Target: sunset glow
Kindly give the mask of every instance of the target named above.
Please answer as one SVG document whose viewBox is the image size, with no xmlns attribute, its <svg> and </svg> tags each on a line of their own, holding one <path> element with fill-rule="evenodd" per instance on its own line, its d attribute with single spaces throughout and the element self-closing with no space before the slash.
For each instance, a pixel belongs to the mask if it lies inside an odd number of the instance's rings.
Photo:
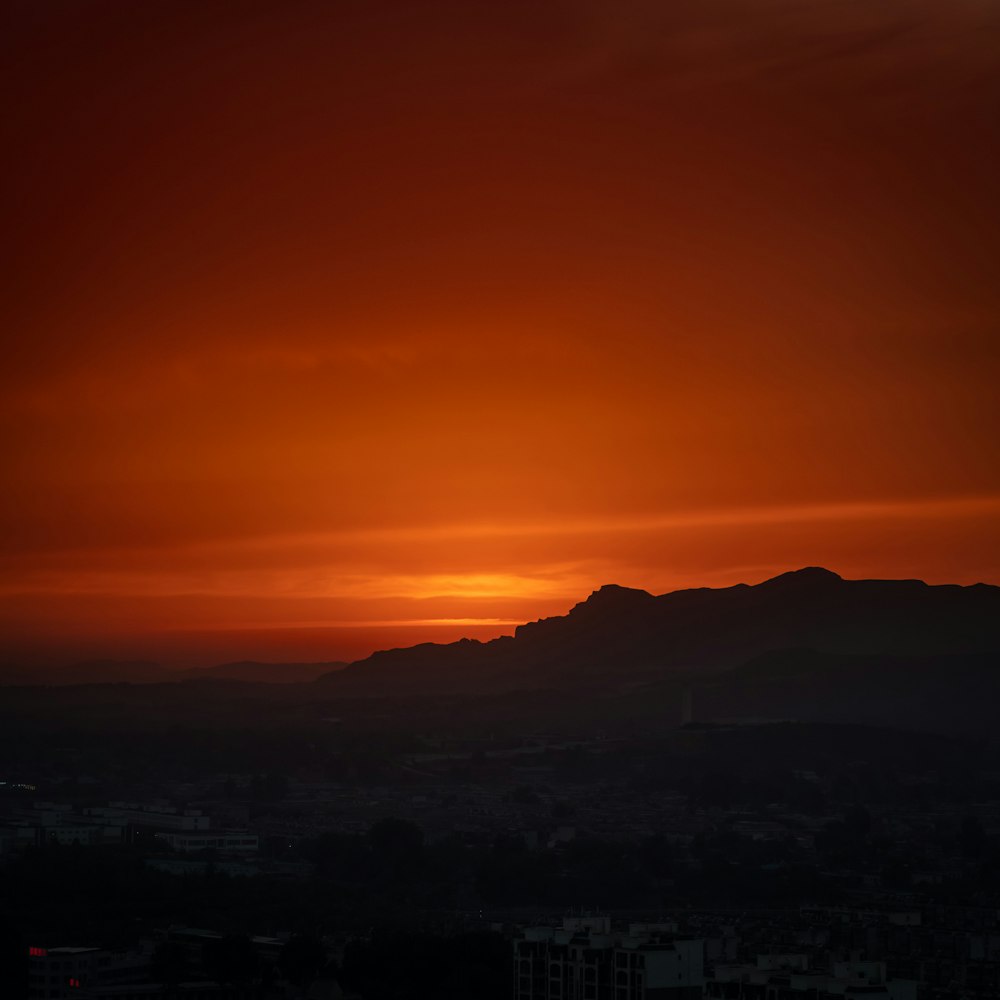
<svg viewBox="0 0 1000 1000">
<path fill-rule="evenodd" d="M 563 612 L 605 582 L 663 591 L 757 581 L 802 565 L 825 565 L 846 577 L 919 577 L 935 583 L 1000 582 L 1000 281 L 999 6 L 974 0 L 630 2 L 345 5 L 248 3 L 239 19 L 216 4 L 9 4 L 3 36 L 5 85 L 18 96 L 1 134 L 11 158 L 5 212 L 5 355 L 0 380 L 5 477 L 0 499 L 0 659 L 143 655 L 177 665 L 240 657 L 350 659 L 384 646 L 510 633 L 518 622 Z"/>
</svg>

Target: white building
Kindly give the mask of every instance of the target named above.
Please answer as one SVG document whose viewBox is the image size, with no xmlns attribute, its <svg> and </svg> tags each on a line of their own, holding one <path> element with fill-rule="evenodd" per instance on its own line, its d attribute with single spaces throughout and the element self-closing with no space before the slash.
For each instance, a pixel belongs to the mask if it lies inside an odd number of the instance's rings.
<svg viewBox="0 0 1000 1000">
<path fill-rule="evenodd" d="M 514 942 L 514 1000 L 701 1000 L 703 988 L 703 941 L 676 936 L 674 925 L 634 924 L 626 931 L 613 931 L 608 917 L 583 917 L 565 919 L 561 928 L 545 927 L 525 928 Z"/>
<path fill-rule="evenodd" d="M 205 832 L 161 832 L 156 834 L 156 838 L 166 843 L 174 850 L 184 852 L 192 852 L 210 850 L 225 852 L 255 852 L 259 850 L 259 836 L 246 831 L 209 831 Z"/>
<path fill-rule="evenodd" d="M 835 962 L 829 971 L 810 970 L 805 956 L 798 954 L 777 955 L 758 955 L 756 965 L 720 965 L 715 968 L 713 977 L 706 982 L 705 996 L 711 1000 L 772 1000 L 790 998 L 801 995 L 804 1000 L 917 1000 L 917 983 L 909 980 L 888 980 L 885 962 L 863 961 Z"/>
</svg>

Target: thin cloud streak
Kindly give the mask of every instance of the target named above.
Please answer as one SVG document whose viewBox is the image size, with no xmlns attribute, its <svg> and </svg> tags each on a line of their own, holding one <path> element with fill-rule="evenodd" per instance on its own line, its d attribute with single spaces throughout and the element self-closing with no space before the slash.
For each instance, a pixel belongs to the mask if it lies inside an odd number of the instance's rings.
<svg viewBox="0 0 1000 1000">
<path fill-rule="evenodd" d="M 449 618 L 362 620 L 315 620 L 293 621 L 274 624 L 250 624 L 240 621 L 226 622 L 208 626 L 190 627 L 179 627 L 169 631 L 180 633 L 226 632 L 231 631 L 251 632 L 256 631 L 264 632 L 299 629 L 321 630 L 326 629 L 374 629 L 458 627 L 494 627 L 517 626 L 524 623 L 524 619 L 482 618 L 459 617 Z"/>
<path fill-rule="evenodd" d="M 102 553 L 109 558 L 131 557 L 140 560 L 168 553 L 219 554 L 232 552 L 316 550 L 346 542 L 359 545 L 398 542 L 430 542 L 482 539 L 553 537 L 643 533 L 690 528 L 824 522 L 967 518 L 1000 513 L 1000 496 L 906 499 L 684 511 L 666 514 L 584 518 L 561 518 L 552 522 L 474 523 L 441 524 L 377 528 L 355 528 L 320 532 L 267 534 L 249 538 L 238 536 L 188 544 L 153 547 L 104 548 Z M 94 551 L 69 548 L 44 554 L 48 560 L 55 561 L 83 550 L 93 560 Z M 22 554 L 0 556 L 0 562 L 19 563 Z M 37 564 L 38 554 L 31 554 Z"/>
<path fill-rule="evenodd" d="M 579 551 L 594 551 L 599 540 L 606 548 L 614 537 L 661 536 L 707 529 L 761 528 L 770 526 L 935 521 L 957 522 L 1000 515 L 1000 496 L 859 502 L 682 512 L 652 516 L 563 519 L 549 523 L 465 524 L 269 536 L 251 539 L 223 540 L 168 549 L 114 550 L 87 554 L 86 566 L 73 565 L 72 552 L 48 554 L 44 568 L 23 566 L 23 560 L 8 561 L 7 579 L 0 584 L 0 596 L 81 594 L 111 597 L 152 597 L 187 596 L 254 597 L 261 596 L 365 600 L 396 598 L 411 600 L 450 597 L 461 599 L 494 598 L 535 599 L 574 596 L 593 581 L 598 573 L 620 573 L 613 560 L 594 558 L 535 565 L 516 573 L 485 565 L 475 572 L 401 572 L 394 546 L 401 544 L 434 546 L 478 540 L 593 539 Z M 348 541 L 357 561 L 378 564 L 378 572 L 360 572 L 345 556 L 324 565 L 324 550 L 333 551 Z M 233 566 L 226 562 L 245 562 L 248 553 L 267 565 Z"/>
</svg>

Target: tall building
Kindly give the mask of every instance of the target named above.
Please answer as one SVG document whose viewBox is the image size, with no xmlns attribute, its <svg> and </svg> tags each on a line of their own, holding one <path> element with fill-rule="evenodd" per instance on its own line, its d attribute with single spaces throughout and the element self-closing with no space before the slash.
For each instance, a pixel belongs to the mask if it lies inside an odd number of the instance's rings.
<svg viewBox="0 0 1000 1000">
<path fill-rule="evenodd" d="M 544 927 L 524 928 L 514 941 L 514 1000 L 701 1000 L 703 989 L 703 941 L 676 936 L 674 925 L 658 924 L 631 925 L 627 931 L 614 931 L 607 916 L 564 919 L 562 928 Z"/>
</svg>

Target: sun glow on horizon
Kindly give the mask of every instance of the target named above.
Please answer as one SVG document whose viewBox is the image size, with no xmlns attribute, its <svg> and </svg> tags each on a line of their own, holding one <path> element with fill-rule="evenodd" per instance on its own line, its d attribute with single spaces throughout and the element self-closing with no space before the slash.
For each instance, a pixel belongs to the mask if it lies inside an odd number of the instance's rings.
<svg viewBox="0 0 1000 1000">
<path fill-rule="evenodd" d="M 198 628 L 178 627 L 175 632 L 236 631 L 241 632 L 302 629 L 315 630 L 351 629 L 355 630 L 457 627 L 487 628 L 500 627 L 516 627 L 525 623 L 522 619 L 481 618 L 426 618 L 428 619 L 366 620 L 346 621 L 336 620 L 292 621 L 258 624 L 236 621 L 203 626 Z"/>
<path fill-rule="evenodd" d="M 11 149 L 7 245 L 17 249 L 2 318 L 13 336 L 0 373 L 5 482 L 0 501 L 0 660 L 45 647 L 141 650 L 144 638 L 178 658 L 263 646 L 351 653 L 420 635 L 480 634 L 565 611 L 605 582 L 663 591 L 757 581 L 805 565 L 824 565 L 846 576 L 1000 583 L 1000 370 L 998 364 L 1000 205 L 993 164 L 1000 160 L 998 6 L 979 2 L 719 0 L 712 4 L 593 0 L 567 5 L 389 5 L 272 4 L 246 18 L 218 5 L 107 3 L 44 13 L 16 4 L 4 34 L 17 110 L 2 124 Z"/>
</svg>

